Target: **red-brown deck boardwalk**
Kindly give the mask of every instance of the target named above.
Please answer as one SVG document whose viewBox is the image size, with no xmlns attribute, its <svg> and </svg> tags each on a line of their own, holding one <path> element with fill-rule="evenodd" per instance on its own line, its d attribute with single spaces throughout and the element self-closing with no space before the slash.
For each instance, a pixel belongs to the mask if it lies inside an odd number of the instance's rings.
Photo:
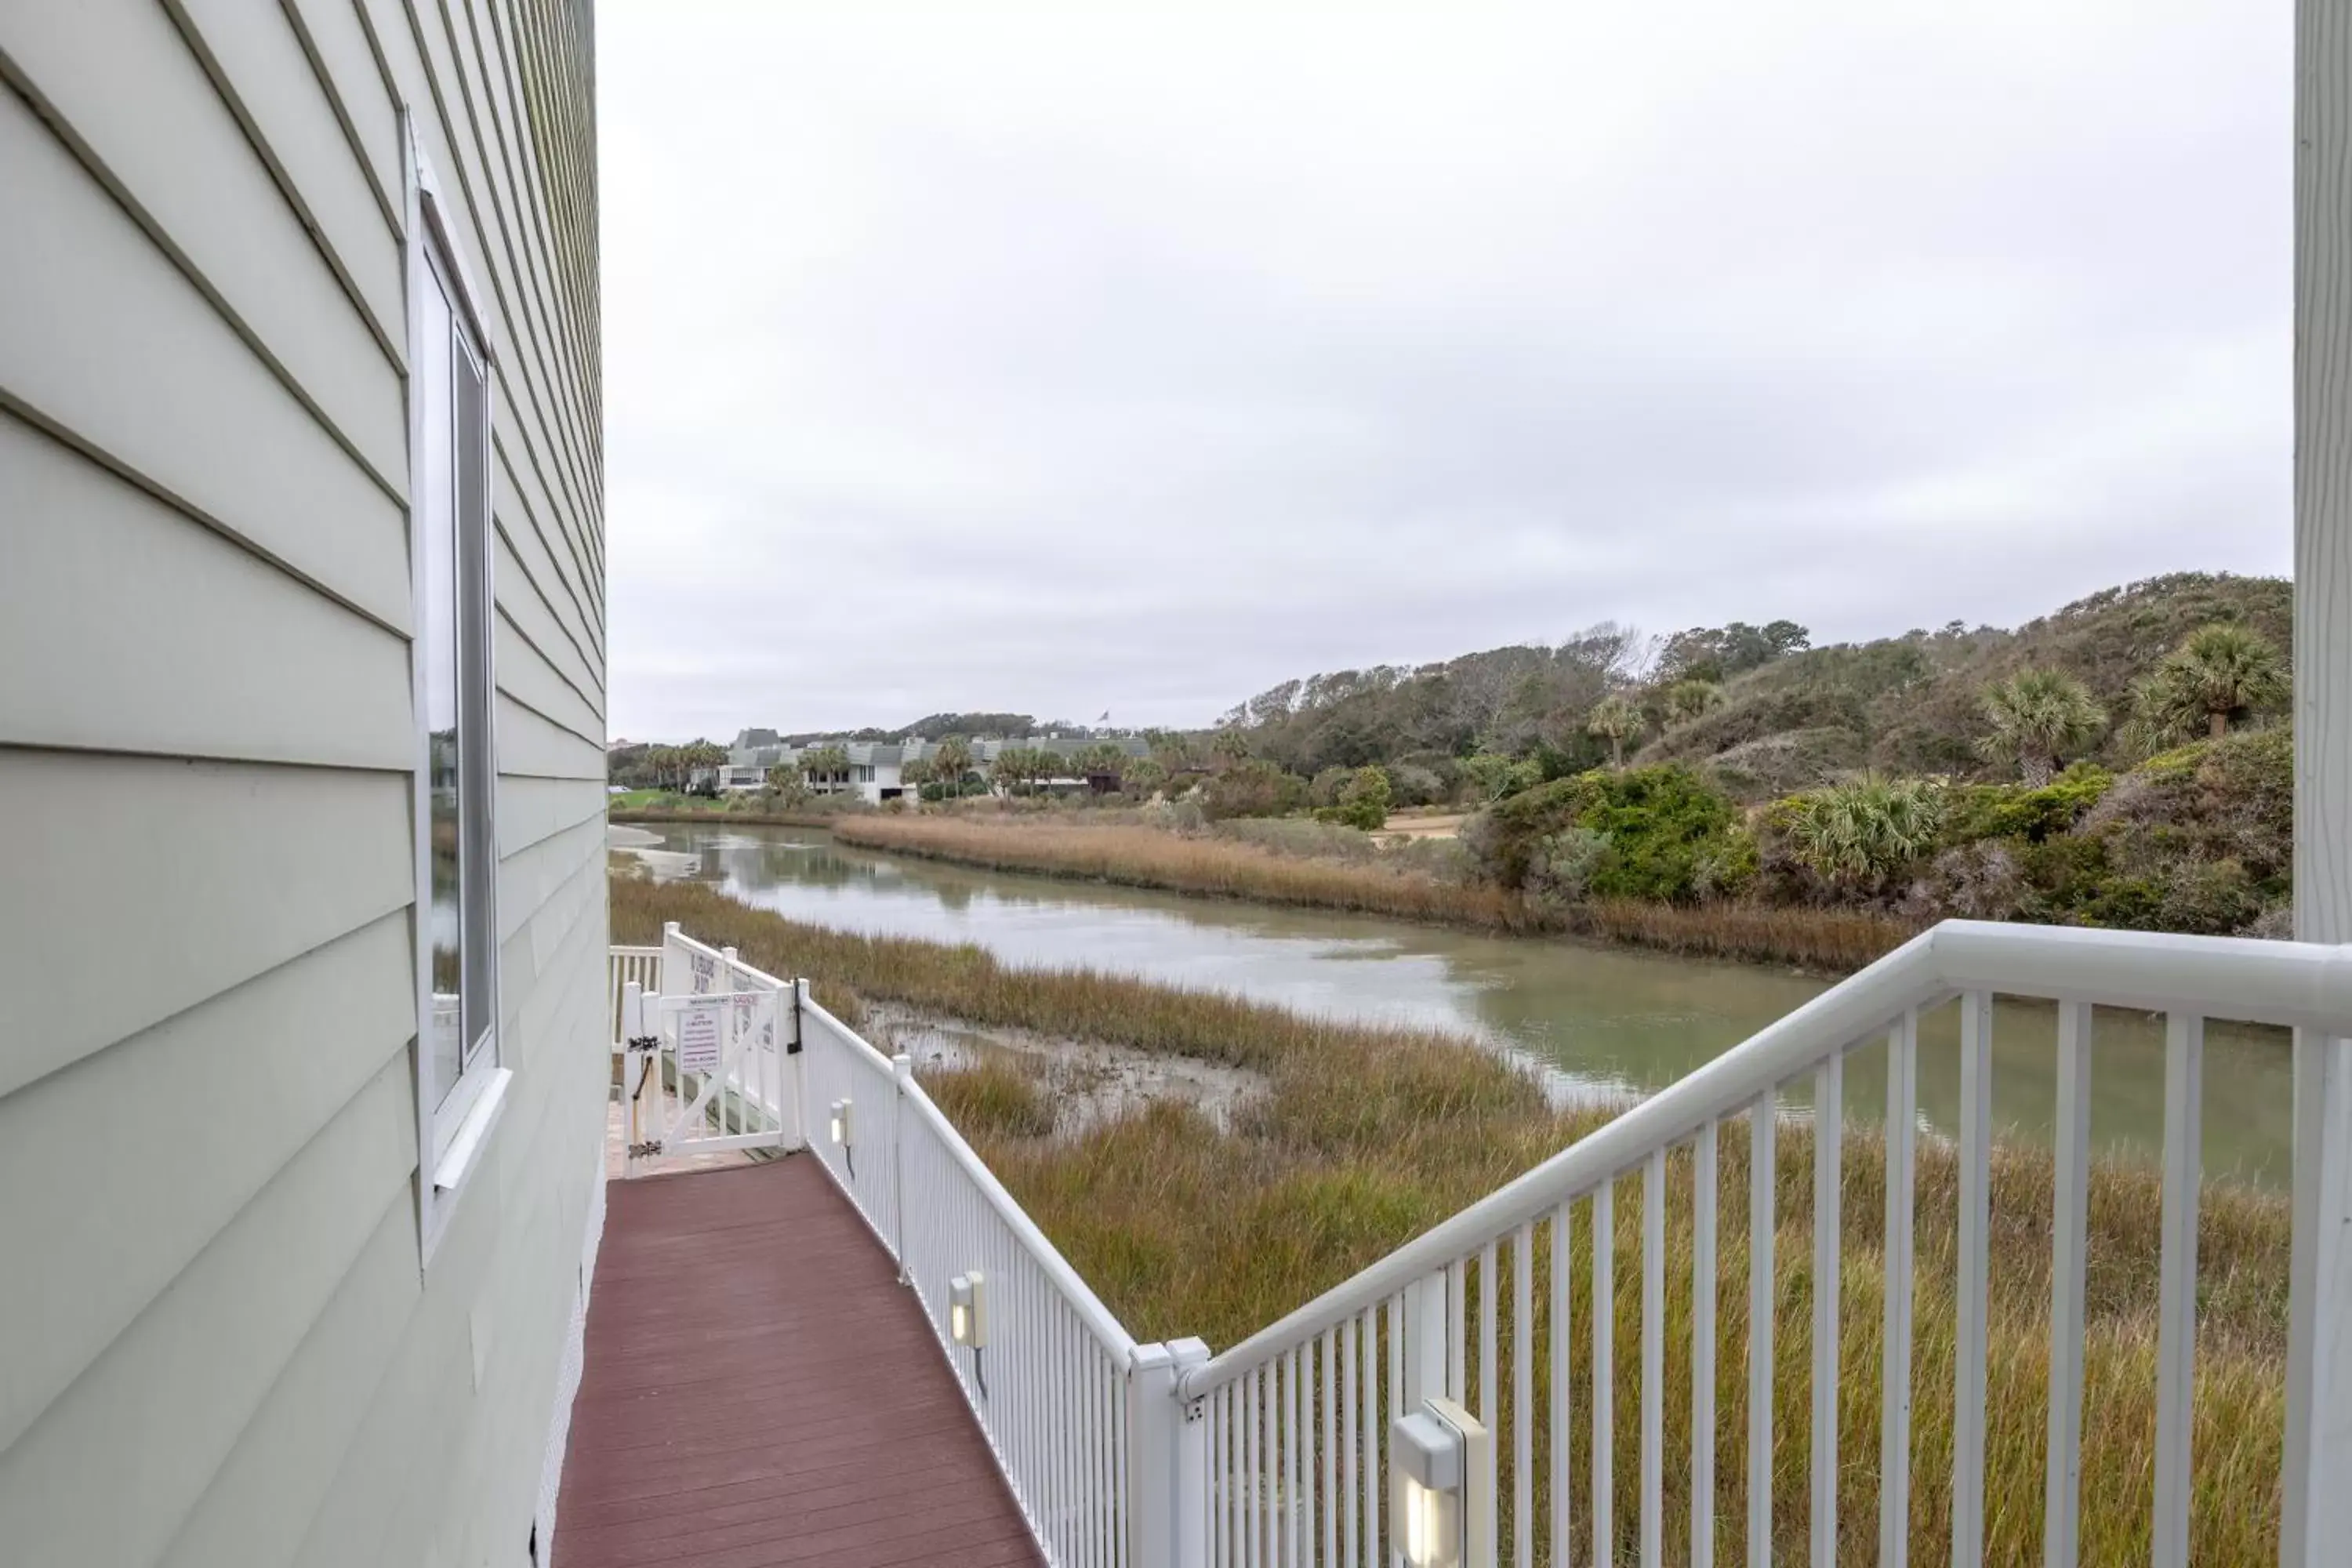
<svg viewBox="0 0 2352 1568">
<path fill-rule="evenodd" d="M 1043 1563 L 913 1295 L 897 1283 L 894 1265 L 813 1158 L 795 1157 L 761 1164 L 613 1182 L 586 1327 L 585 1367 L 572 1417 L 559 1502 L 554 1559 L 567 1568 L 669 1565 L 723 1568 L 788 1564 L 851 1568 Z"/>
</svg>

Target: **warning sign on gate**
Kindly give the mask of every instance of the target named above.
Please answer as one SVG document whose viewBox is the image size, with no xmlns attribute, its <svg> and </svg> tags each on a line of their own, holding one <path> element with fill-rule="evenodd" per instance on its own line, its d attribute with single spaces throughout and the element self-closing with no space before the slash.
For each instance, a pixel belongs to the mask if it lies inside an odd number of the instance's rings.
<svg viewBox="0 0 2352 1568">
<path fill-rule="evenodd" d="M 681 1071 L 703 1076 L 718 1071 L 721 1058 L 721 1021 L 725 1000 L 714 998 L 712 1005 L 690 1006 L 682 1010 L 678 1017 L 677 1064 Z"/>
</svg>

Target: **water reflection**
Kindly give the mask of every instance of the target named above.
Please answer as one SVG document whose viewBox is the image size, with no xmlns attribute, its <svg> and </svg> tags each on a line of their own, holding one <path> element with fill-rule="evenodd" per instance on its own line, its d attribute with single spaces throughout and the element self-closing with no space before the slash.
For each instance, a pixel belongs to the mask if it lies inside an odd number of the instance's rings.
<svg viewBox="0 0 2352 1568">
<path fill-rule="evenodd" d="M 838 929 L 978 943 L 1011 963 L 1037 967 L 1093 967 L 1346 1017 L 1463 1029 L 1544 1060 L 1580 1082 L 1645 1093 L 1675 1080 L 1822 991 L 1825 983 L 1770 968 L 1685 960 L 1563 942 L 1498 938 L 1354 915 L 1289 910 L 986 872 L 843 848 L 824 835 L 802 830 L 658 826 L 662 848 L 690 855 L 695 875 L 744 901 Z M 2204 1127 L 2206 1170 L 2273 1184 L 2285 1180 L 2291 1084 L 2284 1032 L 2214 1023 L 2207 1034 Z M 2164 1047 L 2160 1020 L 2102 1008 L 2096 1019 L 2092 1131 L 2100 1147 L 2154 1158 L 2160 1151 Z M 2047 1139 L 2054 1120 L 2054 1007 L 2003 1002 L 1996 1013 L 1993 1088 L 1996 1125 L 2013 1134 Z M 1959 1095 L 1958 1005 L 1951 1003 L 1922 1016 L 1917 1089 L 1923 1121 L 1936 1131 L 1956 1130 Z M 1874 1119 L 1884 1113 L 1884 1054 L 1874 1045 L 1848 1059 L 1844 1095 L 1850 1116 Z"/>
</svg>

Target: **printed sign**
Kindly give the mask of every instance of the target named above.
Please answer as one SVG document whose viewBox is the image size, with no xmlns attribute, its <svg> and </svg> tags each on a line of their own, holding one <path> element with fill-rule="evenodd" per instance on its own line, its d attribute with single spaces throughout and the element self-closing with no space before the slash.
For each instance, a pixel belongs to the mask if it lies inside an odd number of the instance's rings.
<svg viewBox="0 0 2352 1568">
<path fill-rule="evenodd" d="M 677 1065 L 682 1072 L 706 1076 L 717 1072 L 721 1062 L 721 1007 L 699 1005 L 683 1009 L 678 1015 Z"/>
<path fill-rule="evenodd" d="M 690 952 L 691 986 L 695 994 L 709 994 L 716 988 L 717 962 L 707 955 Z"/>
</svg>

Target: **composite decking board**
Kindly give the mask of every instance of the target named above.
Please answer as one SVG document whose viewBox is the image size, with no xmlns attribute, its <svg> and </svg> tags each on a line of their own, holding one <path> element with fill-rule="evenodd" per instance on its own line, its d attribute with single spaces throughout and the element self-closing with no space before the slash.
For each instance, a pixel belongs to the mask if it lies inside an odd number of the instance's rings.
<svg viewBox="0 0 2352 1568">
<path fill-rule="evenodd" d="M 1043 1564 L 1038 1552 L 911 1292 L 898 1283 L 891 1262 L 814 1159 L 793 1159 L 613 1182 L 586 1327 L 586 1365 L 574 1407 L 556 1520 L 564 1568 L 757 1568 L 822 1562 L 828 1568 L 919 1568 L 925 1564 Z"/>
</svg>

